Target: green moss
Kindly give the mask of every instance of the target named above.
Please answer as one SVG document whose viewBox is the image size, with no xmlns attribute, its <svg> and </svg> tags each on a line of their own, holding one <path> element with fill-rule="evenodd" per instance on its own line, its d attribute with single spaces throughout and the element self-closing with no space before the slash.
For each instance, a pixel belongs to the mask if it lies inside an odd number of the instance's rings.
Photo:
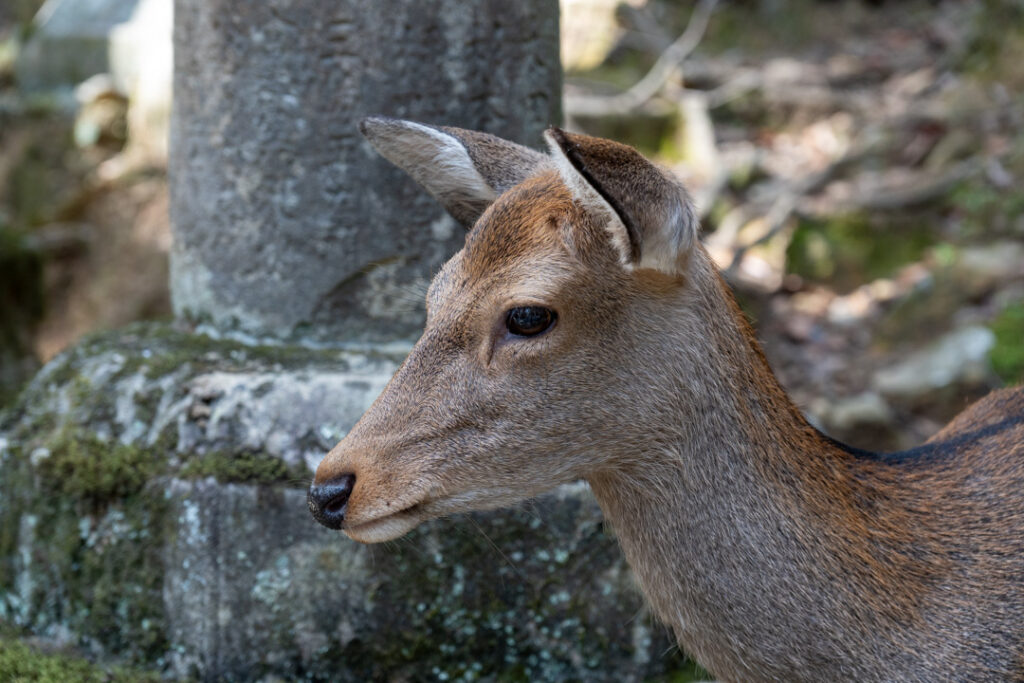
<svg viewBox="0 0 1024 683">
<path fill-rule="evenodd" d="M 1006 307 L 991 324 L 991 328 L 996 337 L 996 344 L 990 352 L 990 360 L 995 371 L 1005 383 L 1012 384 L 1024 382 L 1024 300 L 1020 300 Z"/>
<path fill-rule="evenodd" d="M 155 379 L 168 376 L 185 368 L 192 374 L 208 369 L 229 371 L 257 367 L 278 366 L 285 368 L 321 365 L 344 370 L 347 366 L 343 351 L 325 350 L 290 344 L 249 345 L 232 339 L 219 339 L 182 329 L 171 322 L 141 322 L 129 325 L 115 332 L 103 331 L 87 335 L 75 346 L 55 361 L 47 370 L 49 383 L 57 385 L 71 384 L 79 374 L 82 360 L 100 356 L 107 352 L 116 351 L 124 361 L 114 378 L 142 371 L 147 378 Z"/>
<path fill-rule="evenodd" d="M 47 443 L 50 455 L 41 461 L 37 469 L 46 489 L 53 493 L 99 506 L 137 493 L 164 468 L 160 454 L 136 446 L 106 443 L 87 431 L 68 428 L 62 430 Z"/>
<path fill-rule="evenodd" d="M 168 331 L 164 339 L 173 336 L 173 343 L 168 345 L 168 350 L 155 354 L 149 359 L 133 357 L 134 364 L 144 367 L 147 378 L 156 378 L 165 376 L 188 364 L 204 361 L 210 353 L 216 355 L 218 351 L 224 351 L 224 345 L 205 335 L 199 334 L 178 334 L 172 331 Z"/>
<path fill-rule="evenodd" d="M 161 680 L 156 674 L 119 667 L 113 668 L 100 667 L 84 659 L 61 653 L 46 654 L 15 640 L 0 637 L 0 680 L 16 683 L 129 683 L 150 681 L 155 682 Z"/>
<path fill-rule="evenodd" d="M 81 535 L 80 509 L 72 518 L 65 510 L 59 523 L 64 522 L 63 536 L 67 544 L 78 544 L 68 556 L 70 572 L 60 577 L 67 584 L 69 606 L 74 610 L 75 630 L 101 642 L 107 650 L 141 662 L 158 662 L 167 650 L 164 622 L 163 581 L 165 539 L 169 533 L 168 504 L 158 490 L 147 490 L 125 500 L 97 523 L 107 526 L 99 543 Z"/>
<path fill-rule="evenodd" d="M 66 426 L 43 443 L 49 454 L 32 464 L 26 454 L 14 449 L 0 466 L 3 502 L 0 506 L 0 594 L 11 589 L 19 577 L 30 577 L 27 600 L 17 611 L 19 623 L 29 628 L 60 622 L 87 642 L 94 641 L 108 651 L 138 662 L 159 662 L 166 652 L 163 599 L 163 553 L 169 531 L 168 506 L 157 479 L 166 466 L 163 452 L 104 441 L 87 430 Z"/>
<path fill-rule="evenodd" d="M 295 344 L 247 344 L 231 339 L 217 339 L 204 334 L 188 332 L 169 324 L 143 323 L 131 326 L 124 331 L 130 336 L 145 340 L 150 353 L 144 357 L 133 353 L 123 371 L 134 371 L 143 367 L 147 377 L 156 378 L 168 375 L 185 366 L 201 369 L 208 366 L 224 370 L 241 369 L 251 364 L 258 364 L 262 366 L 277 364 L 284 368 L 336 361 L 341 368 L 346 364 L 337 352 L 330 350 L 321 350 Z M 111 343 L 109 335 L 100 335 L 90 341 L 95 345 Z"/>
<path fill-rule="evenodd" d="M 29 630 L 59 623 L 80 636 L 86 644 L 94 642 L 105 650 L 136 662 L 159 663 L 167 648 L 164 623 L 162 555 L 170 529 L 168 505 L 156 476 L 155 455 L 122 446 L 111 446 L 89 435 L 64 430 L 51 444 L 50 456 L 33 465 L 25 455 L 12 451 L 0 466 L 0 599 L 19 582 L 17 607 L 7 616 Z"/>
<path fill-rule="evenodd" d="M 213 477 L 222 483 L 236 483 L 267 484 L 282 483 L 303 486 L 308 486 L 309 477 L 304 468 L 300 470 L 290 468 L 279 458 L 263 453 L 242 451 L 233 453 L 221 452 L 213 452 L 196 457 L 185 464 L 177 475 L 183 478 L 196 478 Z"/>
<path fill-rule="evenodd" d="M 920 259 L 937 240 L 929 226 L 896 219 L 879 221 L 863 214 L 849 214 L 826 222 L 803 220 L 797 228 L 787 251 L 787 270 L 810 280 L 829 283 L 841 291 L 848 291 L 861 284 L 877 278 L 891 276 L 902 266 Z"/>
</svg>

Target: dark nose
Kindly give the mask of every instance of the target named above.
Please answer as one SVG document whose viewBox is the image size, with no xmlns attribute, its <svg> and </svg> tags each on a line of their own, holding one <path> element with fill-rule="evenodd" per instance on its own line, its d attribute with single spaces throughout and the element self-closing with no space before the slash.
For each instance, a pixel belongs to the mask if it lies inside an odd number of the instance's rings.
<svg viewBox="0 0 1024 683">
<path fill-rule="evenodd" d="M 321 524 L 332 529 L 340 529 L 344 520 L 348 500 L 355 483 L 355 476 L 350 473 L 324 483 L 311 485 L 307 496 L 308 506 L 314 518 Z"/>
</svg>

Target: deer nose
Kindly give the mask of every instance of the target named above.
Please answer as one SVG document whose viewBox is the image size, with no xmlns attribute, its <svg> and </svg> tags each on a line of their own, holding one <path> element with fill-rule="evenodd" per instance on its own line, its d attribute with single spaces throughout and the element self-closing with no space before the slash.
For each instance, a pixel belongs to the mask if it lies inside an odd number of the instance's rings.
<svg viewBox="0 0 1024 683">
<path fill-rule="evenodd" d="M 308 506 L 315 520 L 327 527 L 335 530 L 340 529 L 344 520 L 348 500 L 355 483 L 355 474 L 346 474 L 324 483 L 311 485 L 307 496 Z"/>
</svg>

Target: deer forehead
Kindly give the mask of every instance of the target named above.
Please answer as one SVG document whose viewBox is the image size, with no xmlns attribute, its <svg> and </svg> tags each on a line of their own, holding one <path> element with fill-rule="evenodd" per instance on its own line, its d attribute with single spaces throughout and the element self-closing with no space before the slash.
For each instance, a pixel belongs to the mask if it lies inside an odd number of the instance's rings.
<svg viewBox="0 0 1024 683">
<path fill-rule="evenodd" d="M 555 296 L 580 265 L 574 257 L 567 228 L 587 219 L 560 178 L 552 170 L 531 178 L 501 195 L 485 212 L 467 236 L 465 247 L 444 266 L 432 283 L 427 295 L 428 307 L 435 309 L 454 302 L 459 308 L 495 300 L 521 300 L 525 303 L 540 303 Z"/>
<path fill-rule="evenodd" d="M 558 227 L 565 222 L 576 219 L 579 212 L 567 187 L 554 171 L 547 171 L 528 179 L 504 193 L 487 209 L 467 236 L 464 252 L 466 265 L 472 269 L 470 274 L 479 276 L 496 269 L 514 267 L 523 260 L 556 253 L 565 247 Z"/>
</svg>

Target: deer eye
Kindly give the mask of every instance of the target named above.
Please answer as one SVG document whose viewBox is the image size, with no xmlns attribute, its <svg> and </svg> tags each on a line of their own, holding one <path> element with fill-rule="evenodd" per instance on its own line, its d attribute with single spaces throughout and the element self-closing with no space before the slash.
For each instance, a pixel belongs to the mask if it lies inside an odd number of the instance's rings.
<svg viewBox="0 0 1024 683">
<path fill-rule="evenodd" d="M 555 312 L 547 308 L 532 306 L 511 308 L 506 315 L 506 327 L 511 334 L 525 337 L 538 335 L 549 329 L 558 317 Z"/>
</svg>

